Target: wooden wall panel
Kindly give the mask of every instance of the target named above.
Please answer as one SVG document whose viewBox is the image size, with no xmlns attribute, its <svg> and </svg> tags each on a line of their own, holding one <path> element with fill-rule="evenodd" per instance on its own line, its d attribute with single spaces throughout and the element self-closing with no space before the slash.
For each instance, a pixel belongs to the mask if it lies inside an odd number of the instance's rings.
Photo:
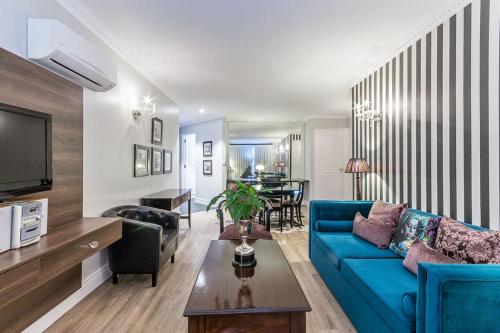
<svg viewBox="0 0 500 333">
<path fill-rule="evenodd" d="M 49 311 L 81 287 L 82 271 L 82 265 L 81 263 L 66 271 L 60 275 L 46 283 L 38 287 L 34 290 L 10 303 L 9 306 L 0 306 L 1 328 L 2 332 L 20 332 Z"/>
<path fill-rule="evenodd" d="M 78 85 L 27 60 L 0 48 L 0 103 L 8 104 L 51 114 L 53 118 L 53 174 L 54 182 L 52 190 L 23 197 L 24 198 L 49 198 L 49 212 L 48 227 L 51 229 L 65 223 L 82 217 L 83 184 L 82 180 L 83 174 L 83 88 Z"/>
</svg>

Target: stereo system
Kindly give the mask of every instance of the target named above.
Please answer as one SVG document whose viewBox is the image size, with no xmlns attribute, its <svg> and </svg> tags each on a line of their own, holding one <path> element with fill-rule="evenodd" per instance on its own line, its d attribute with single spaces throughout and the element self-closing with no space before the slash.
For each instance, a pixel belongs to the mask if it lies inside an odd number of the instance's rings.
<svg viewBox="0 0 500 333">
<path fill-rule="evenodd" d="M 41 236 L 47 233 L 47 223 L 48 203 L 47 199 L 20 202 L 16 202 L 0 205 L 0 253 L 10 249 L 14 249 L 29 245 L 38 242 Z"/>
</svg>

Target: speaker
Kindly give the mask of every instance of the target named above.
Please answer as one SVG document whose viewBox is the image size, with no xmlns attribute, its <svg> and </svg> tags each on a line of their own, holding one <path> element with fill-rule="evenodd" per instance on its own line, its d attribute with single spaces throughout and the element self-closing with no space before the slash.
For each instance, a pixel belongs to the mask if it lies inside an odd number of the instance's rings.
<svg viewBox="0 0 500 333">
<path fill-rule="evenodd" d="M 0 204 L 0 253 L 9 250 L 11 247 L 11 232 L 12 210 L 12 206 L 4 204 Z"/>
<path fill-rule="evenodd" d="M 35 201 L 41 202 L 42 206 L 41 219 L 41 236 L 47 234 L 47 228 L 48 208 L 48 199 L 46 198 L 38 200 Z"/>
</svg>

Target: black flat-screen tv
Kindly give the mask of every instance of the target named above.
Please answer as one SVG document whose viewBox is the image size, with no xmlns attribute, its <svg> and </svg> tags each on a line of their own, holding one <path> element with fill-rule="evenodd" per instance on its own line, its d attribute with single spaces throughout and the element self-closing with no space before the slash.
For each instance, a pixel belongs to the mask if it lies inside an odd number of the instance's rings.
<svg viewBox="0 0 500 333">
<path fill-rule="evenodd" d="M 50 190 L 52 186 L 52 115 L 3 104 L 0 104 L 0 201 L 20 195 Z"/>
</svg>

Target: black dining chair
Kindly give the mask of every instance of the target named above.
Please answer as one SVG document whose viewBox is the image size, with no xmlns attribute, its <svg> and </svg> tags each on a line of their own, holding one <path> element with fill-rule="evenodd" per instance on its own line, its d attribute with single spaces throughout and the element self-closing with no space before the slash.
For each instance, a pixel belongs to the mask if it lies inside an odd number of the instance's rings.
<svg viewBox="0 0 500 333">
<path fill-rule="evenodd" d="M 298 191 L 293 195 L 288 198 L 289 199 L 284 200 L 282 204 L 285 212 L 285 219 L 287 215 L 288 209 L 290 209 L 290 216 L 291 214 L 290 220 L 292 226 L 293 216 L 294 211 L 300 225 L 303 225 L 302 221 L 302 217 L 301 210 L 304 193 L 305 182 L 300 181 L 302 182 L 298 182 L 299 186 Z"/>
</svg>

